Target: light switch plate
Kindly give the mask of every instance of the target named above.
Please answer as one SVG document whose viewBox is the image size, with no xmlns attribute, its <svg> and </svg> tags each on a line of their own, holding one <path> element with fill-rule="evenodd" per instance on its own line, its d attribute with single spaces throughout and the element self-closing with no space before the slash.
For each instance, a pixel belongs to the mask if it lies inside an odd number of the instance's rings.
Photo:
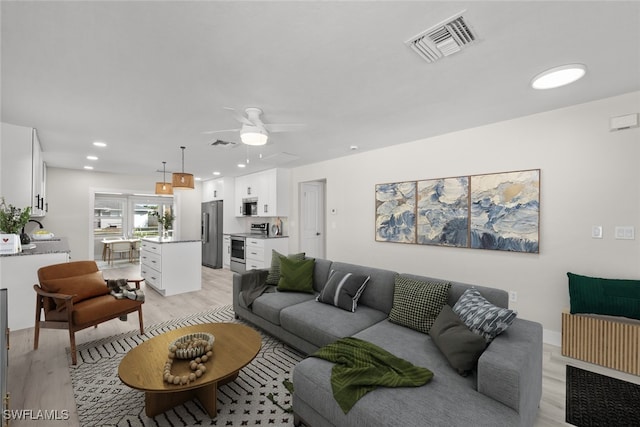
<svg viewBox="0 0 640 427">
<path fill-rule="evenodd" d="M 591 237 L 595 239 L 603 239 L 602 226 L 593 226 L 592 229 L 592 233 Z"/>
<path fill-rule="evenodd" d="M 634 240 L 635 238 L 635 230 L 634 226 L 616 226 L 615 229 L 615 239 L 624 240 Z"/>
</svg>

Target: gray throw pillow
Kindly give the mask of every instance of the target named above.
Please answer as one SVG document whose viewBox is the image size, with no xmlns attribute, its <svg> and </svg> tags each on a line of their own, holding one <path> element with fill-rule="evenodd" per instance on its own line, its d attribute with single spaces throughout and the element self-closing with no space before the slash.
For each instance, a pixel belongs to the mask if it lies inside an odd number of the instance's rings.
<svg viewBox="0 0 640 427">
<path fill-rule="evenodd" d="M 332 305 L 351 312 L 355 312 L 357 307 L 357 303 L 370 277 L 363 275 L 344 272 L 336 270 L 331 270 L 328 280 L 320 294 L 315 299 L 320 302 Z"/>
<path fill-rule="evenodd" d="M 281 273 L 281 257 L 285 256 L 274 250 L 272 250 L 271 264 L 269 272 L 267 277 L 265 283 L 271 285 L 278 285 L 280 279 Z M 303 260 L 305 257 L 305 253 L 289 254 L 287 258 L 297 261 Z"/>
<path fill-rule="evenodd" d="M 453 310 L 467 326 L 474 332 L 483 336 L 489 343 L 498 335 L 506 330 L 513 322 L 518 314 L 514 311 L 506 308 L 499 307 L 494 305 L 484 298 L 476 288 L 470 288 L 465 291 L 453 307 Z"/>
<path fill-rule="evenodd" d="M 487 345 L 486 340 L 481 336 L 471 331 L 458 316 L 453 311 L 449 305 L 445 305 L 431 327 L 429 333 L 434 343 L 443 354 L 452 367 L 461 375 L 465 376 L 474 369 L 480 356 L 481 356 Z"/>
<path fill-rule="evenodd" d="M 394 295 L 392 308 L 389 314 L 389 321 L 424 333 L 428 333 L 434 321 L 447 301 L 450 283 L 434 282 L 426 282 L 407 278 L 397 275 L 395 281 Z"/>
</svg>

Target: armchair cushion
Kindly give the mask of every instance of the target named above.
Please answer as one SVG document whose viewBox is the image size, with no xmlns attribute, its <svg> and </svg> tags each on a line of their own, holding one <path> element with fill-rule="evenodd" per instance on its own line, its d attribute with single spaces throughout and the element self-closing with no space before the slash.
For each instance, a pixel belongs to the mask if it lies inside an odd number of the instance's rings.
<svg viewBox="0 0 640 427">
<path fill-rule="evenodd" d="M 69 295 L 74 295 L 72 300 L 74 304 L 92 298 L 108 294 L 110 289 L 106 286 L 101 270 L 92 273 L 76 276 L 54 279 L 45 279 L 41 281 L 41 285 L 46 292 L 59 293 Z M 65 303 L 61 300 L 56 300 L 56 308 L 59 312 L 65 309 Z"/>
</svg>

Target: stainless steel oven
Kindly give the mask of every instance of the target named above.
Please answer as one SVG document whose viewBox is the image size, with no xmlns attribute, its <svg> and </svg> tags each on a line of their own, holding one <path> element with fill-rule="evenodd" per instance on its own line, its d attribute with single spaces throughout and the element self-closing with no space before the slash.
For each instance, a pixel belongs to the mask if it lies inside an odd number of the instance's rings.
<svg viewBox="0 0 640 427">
<path fill-rule="evenodd" d="M 246 272 L 245 245 L 245 237 L 243 236 L 231 235 L 230 238 L 231 248 L 230 267 L 231 271 L 238 272 Z"/>
</svg>

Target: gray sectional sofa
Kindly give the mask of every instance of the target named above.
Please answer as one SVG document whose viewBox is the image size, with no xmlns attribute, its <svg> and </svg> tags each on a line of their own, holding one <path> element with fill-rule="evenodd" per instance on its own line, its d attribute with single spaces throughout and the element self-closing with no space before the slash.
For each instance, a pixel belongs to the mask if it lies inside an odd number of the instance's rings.
<svg viewBox="0 0 640 427">
<path fill-rule="evenodd" d="M 424 386 L 408 388 L 379 388 L 367 394 L 345 415 L 333 398 L 330 381 L 332 363 L 318 358 L 306 358 L 295 367 L 293 375 L 294 392 L 293 405 L 296 421 L 312 427 L 335 426 L 492 426 L 532 426 L 536 417 L 542 390 L 542 329 L 539 323 L 516 318 L 509 328 L 493 340 L 482 354 L 472 375 L 462 376 L 452 367 L 428 335 L 389 321 L 388 316 L 392 308 L 396 273 L 392 271 L 320 259 L 316 259 L 313 275 L 313 287 L 316 293 L 278 292 L 265 293 L 256 298 L 248 308 L 241 294 L 255 284 L 257 274 L 261 282 L 267 277 L 268 269 L 235 274 L 233 278 L 233 304 L 236 316 L 246 320 L 306 354 L 310 354 L 340 338 L 352 336 L 368 341 L 418 366 L 425 367 L 434 373 L 433 379 Z M 315 301 L 315 296 L 322 290 L 332 269 L 371 276 L 354 313 Z M 502 290 L 474 285 L 488 301 L 500 307 L 508 307 L 508 293 Z M 447 302 L 452 308 L 458 299 L 471 285 L 449 281 L 451 285 Z M 408 278 L 426 281 L 440 280 L 416 275 L 400 274 Z"/>
</svg>

